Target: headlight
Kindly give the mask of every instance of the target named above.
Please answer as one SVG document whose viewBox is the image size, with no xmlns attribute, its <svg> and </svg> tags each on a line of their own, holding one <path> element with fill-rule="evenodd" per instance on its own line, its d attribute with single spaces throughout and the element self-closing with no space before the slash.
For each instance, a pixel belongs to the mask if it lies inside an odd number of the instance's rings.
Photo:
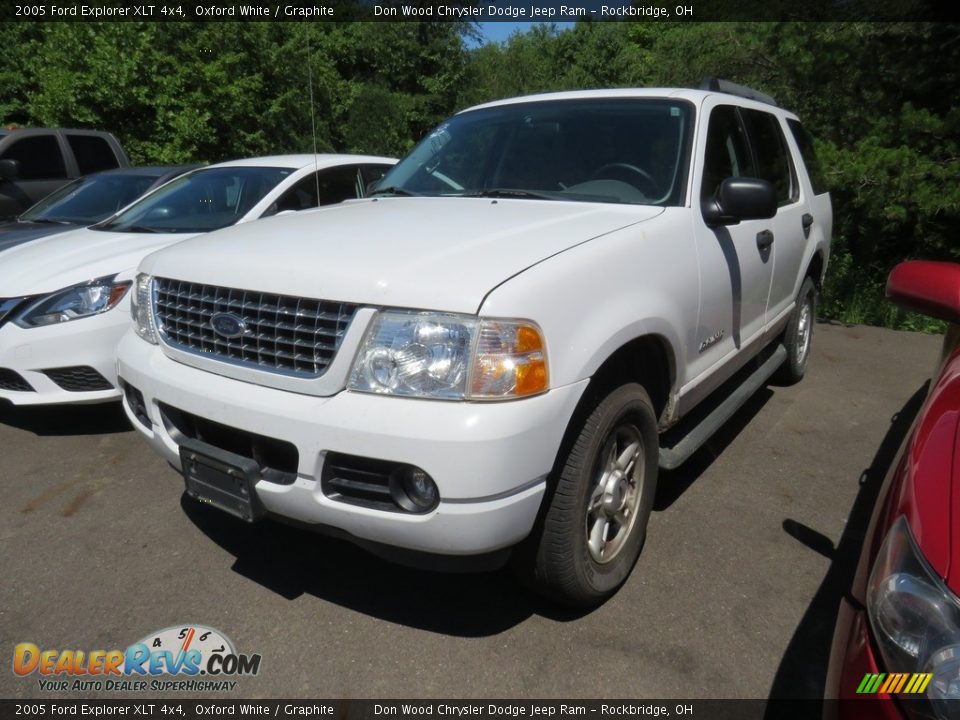
<svg viewBox="0 0 960 720">
<path fill-rule="evenodd" d="M 369 328 L 352 370 L 349 389 L 395 396 L 458 400 L 508 399 L 536 394 L 548 389 L 546 348 L 539 327 L 528 321 L 478 319 L 471 316 L 428 313 L 389 311 L 378 314 Z"/>
<path fill-rule="evenodd" d="M 908 694 L 901 697 L 908 699 L 925 697 L 930 703 L 903 703 L 913 717 L 956 717 L 948 713 L 947 701 L 960 701 L 960 601 L 929 566 L 917 548 L 905 519 L 901 517 L 890 530 L 874 565 L 867 589 L 867 610 L 873 632 L 888 673 L 930 673 L 933 677 L 925 684 L 925 691 L 922 695 Z M 916 688 L 901 687 L 898 691 L 915 690 L 922 685 L 917 682 Z"/>
<path fill-rule="evenodd" d="M 131 314 L 136 334 L 148 342 L 158 345 L 158 337 L 156 325 L 153 318 L 152 303 L 153 277 L 142 273 L 136 277 L 134 292 L 131 298 Z"/>
<path fill-rule="evenodd" d="M 128 281 L 118 283 L 114 282 L 114 275 L 67 288 L 37 299 L 30 304 L 13 319 L 19 327 L 31 328 L 57 324 L 88 317 L 105 312 L 116 306 L 125 295 L 132 284 Z"/>
</svg>

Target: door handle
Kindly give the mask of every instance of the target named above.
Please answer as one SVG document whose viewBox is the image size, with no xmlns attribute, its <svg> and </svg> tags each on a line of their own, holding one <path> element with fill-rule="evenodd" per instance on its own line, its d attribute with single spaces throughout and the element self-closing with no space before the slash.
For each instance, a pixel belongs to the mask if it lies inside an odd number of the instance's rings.
<svg viewBox="0 0 960 720">
<path fill-rule="evenodd" d="M 804 236 L 805 238 L 809 238 L 810 230 L 814 221 L 814 217 L 808 213 L 804 213 L 801 219 Z"/>
<path fill-rule="evenodd" d="M 757 246 L 760 251 L 768 251 L 774 241 L 774 235 L 772 231 L 768 230 L 764 230 L 756 234 L 756 242 Z"/>
</svg>

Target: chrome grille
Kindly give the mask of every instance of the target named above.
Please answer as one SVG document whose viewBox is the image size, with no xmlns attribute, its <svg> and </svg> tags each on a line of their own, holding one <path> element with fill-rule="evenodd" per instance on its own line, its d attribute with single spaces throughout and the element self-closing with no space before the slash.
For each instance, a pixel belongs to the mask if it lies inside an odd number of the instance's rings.
<svg viewBox="0 0 960 720">
<path fill-rule="evenodd" d="M 316 377 L 322 374 L 333 360 L 356 310 L 357 305 L 156 278 L 154 293 L 155 316 L 162 339 L 172 347 L 231 363 L 252 367 L 266 371 L 304 377 Z M 219 313 L 229 313 L 241 320 L 242 335 L 228 338 L 216 332 L 210 321 Z"/>
</svg>

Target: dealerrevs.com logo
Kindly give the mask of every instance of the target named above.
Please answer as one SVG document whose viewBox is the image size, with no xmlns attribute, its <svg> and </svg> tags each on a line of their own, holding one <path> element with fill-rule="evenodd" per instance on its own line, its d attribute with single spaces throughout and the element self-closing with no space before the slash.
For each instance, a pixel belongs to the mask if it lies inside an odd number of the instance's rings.
<svg viewBox="0 0 960 720">
<path fill-rule="evenodd" d="M 105 650 L 41 649 L 36 643 L 21 642 L 14 647 L 13 672 L 20 677 L 38 675 L 39 689 L 43 691 L 178 691 L 191 692 L 235 690 L 238 682 L 232 678 L 258 675 L 262 655 L 237 653 L 231 640 L 218 630 L 206 626 L 185 624 L 166 628 L 151 634 L 122 650 Z"/>
</svg>

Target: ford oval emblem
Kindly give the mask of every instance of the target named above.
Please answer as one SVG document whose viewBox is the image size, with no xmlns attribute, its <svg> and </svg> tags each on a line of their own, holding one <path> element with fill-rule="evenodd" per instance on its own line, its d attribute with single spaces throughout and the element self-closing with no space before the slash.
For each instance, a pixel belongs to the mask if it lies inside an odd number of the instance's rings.
<svg viewBox="0 0 960 720">
<path fill-rule="evenodd" d="M 236 338 L 244 334 L 246 330 L 246 323 L 244 319 L 232 313 L 217 313 L 212 316 L 210 323 L 214 331 L 223 338 L 230 339 Z"/>
</svg>

